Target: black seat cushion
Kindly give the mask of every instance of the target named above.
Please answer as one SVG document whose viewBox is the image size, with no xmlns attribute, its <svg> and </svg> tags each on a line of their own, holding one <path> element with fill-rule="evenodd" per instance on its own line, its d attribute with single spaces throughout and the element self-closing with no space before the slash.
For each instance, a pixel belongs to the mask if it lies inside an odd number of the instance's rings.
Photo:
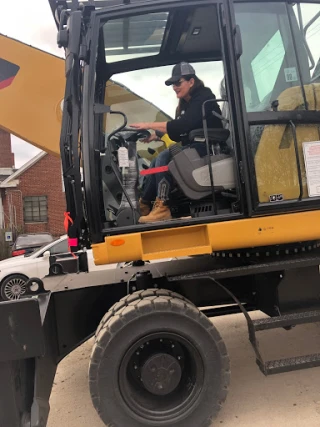
<svg viewBox="0 0 320 427">
<path fill-rule="evenodd" d="M 213 143 L 222 143 L 227 141 L 230 135 L 230 131 L 226 129 L 220 128 L 209 128 L 208 131 L 209 141 Z M 205 139 L 204 131 L 201 127 L 200 129 L 196 129 L 191 131 L 189 134 L 189 141 L 193 141 L 197 138 Z"/>
</svg>

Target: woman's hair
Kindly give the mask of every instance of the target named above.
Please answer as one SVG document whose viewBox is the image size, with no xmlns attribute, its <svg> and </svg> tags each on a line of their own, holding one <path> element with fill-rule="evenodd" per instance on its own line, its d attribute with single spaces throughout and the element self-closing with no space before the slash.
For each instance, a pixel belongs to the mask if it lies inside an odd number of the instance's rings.
<svg viewBox="0 0 320 427">
<path fill-rule="evenodd" d="M 187 81 L 190 81 L 193 77 L 194 81 L 194 85 L 191 87 L 189 92 L 190 96 L 198 89 L 204 87 L 204 85 L 203 81 L 199 79 L 196 75 L 186 75 L 182 77 Z M 187 102 L 183 99 L 179 99 L 179 102 L 176 111 L 176 117 L 178 117 L 181 113 L 182 110 L 186 103 Z"/>
</svg>

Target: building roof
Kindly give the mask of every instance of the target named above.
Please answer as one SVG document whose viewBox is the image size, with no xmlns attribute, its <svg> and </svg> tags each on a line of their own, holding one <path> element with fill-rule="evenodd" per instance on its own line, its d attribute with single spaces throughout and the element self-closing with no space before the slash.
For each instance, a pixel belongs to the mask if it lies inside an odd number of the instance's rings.
<svg viewBox="0 0 320 427">
<path fill-rule="evenodd" d="M 35 164 L 47 154 L 44 150 L 27 162 L 12 174 L 5 179 L 5 180 L 0 183 L 0 188 L 4 188 L 16 186 L 18 182 L 14 182 L 18 179 L 18 177 Z"/>
<path fill-rule="evenodd" d="M 2 182 L 10 176 L 11 175 L 4 175 L 0 174 L 0 182 Z"/>
</svg>

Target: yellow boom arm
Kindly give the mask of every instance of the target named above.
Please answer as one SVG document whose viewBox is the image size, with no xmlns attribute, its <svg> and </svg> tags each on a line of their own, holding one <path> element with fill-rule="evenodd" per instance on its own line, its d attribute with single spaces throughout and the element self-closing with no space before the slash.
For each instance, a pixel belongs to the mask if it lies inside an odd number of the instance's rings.
<svg viewBox="0 0 320 427">
<path fill-rule="evenodd" d="M 65 82 L 64 73 L 64 60 L 7 37 L 0 34 L 0 126 L 11 134 L 21 138 L 39 148 L 58 156 L 60 155 L 59 144 L 62 112 L 61 105 L 63 99 Z"/>
<path fill-rule="evenodd" d="M 12 134 L 49 153 L 60 156 L 60 150 L 59 146 L 62 114 L 62 108 L 65 88 L 64 59 L 55 56 L 0 34 L 0 127 Z M 118 84 L 113 82 L 108 82 L 106 93 L 106 104 L 115 106 L 125 113 L 130 113 L 130 104 L 136 101 L 149 104 L 146 109 L 153 118 L 160 111 L 152 104 Z M 161 121 L 170 119 L 165 114 L 161 113 Z M 171 143 L 166 135 L 164 143 Z"/>
</svg>

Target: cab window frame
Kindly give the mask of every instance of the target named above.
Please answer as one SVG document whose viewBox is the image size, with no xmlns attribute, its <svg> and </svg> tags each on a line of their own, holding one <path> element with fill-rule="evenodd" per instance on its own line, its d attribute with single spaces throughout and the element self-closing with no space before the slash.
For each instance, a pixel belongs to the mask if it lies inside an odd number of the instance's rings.
<svg viewBox="0 0 320 427">
<path fill-rule="evenodd" d="M 91 52 L 92 60 L 88 66 L 88 75 L 84 77 L 93 81 L 96 89 L 83 99 L 86 103 L 84 110 L 91 109 L 91 131 L 93 135 L 93 127 L 97 125 L 98 120 L 94 120 L 94 105 L 103 104 L 102 88 L 104 83 L 111 78 L 113 74 L 128 71 L 135 69 L 141 69 L 164 65 L 173 65 L 182 60 L 193 62 L 214 60 L 214 56 L 200 53 L 178 55 L 177 54 L 154 56 L 116 62 L 109 64 L 105 62 L 105 57 L 102 47 L 103 38 L 101 32 L 101 24 L 107 20 L 115 19 L 128 14 L 128 11 L 108 12 L 107 18 L 102 11 L 96 11 L 94 15 L 91 27 L 93 32 L 92 37 L 94 43 L 100 39 L 100 46 L 96 52 Z M 231 76 L 235 71 L 234 52 L 231 48 L 231 42 L 224 29 L 220 28 L 220 32 L 222 39 L 220 44 L 226 48 L 216 58 L 222 60 L 226 63 L 226 57 L 230 58 L 226 74 L 228 98 L 230 103 L 230 109 L 233 113 L 232 126 L 233 139 L 238 141 L 235 151 L 236 167 L 236 174 L 239 185 L 240 209 L 238 213 L 216 215 L 209 218 L 194 218 L 187 220 L 182 220 L 173 221 L 169 224 L 164 224 L 161 228 L 172 228 L 178 225 L 185 226 L 197 224 L 218 222 L 246 216 L 251 213 L 248 178 L 246 170 L 243 166 L 246 161 L 244 146 L 243 127 L 243 120 L 240 100 L 240 96 L 234 98 L 234 94 L 238 89 L 237 83 L 231 91 L 227 82 L 231 81 Z M 136 226 L 109 228 L 103 228 L 102 218 L 98 219 L 92 228 L 94 232 L 94 240 L 100 239 L 106 235 L 115 235 L 123 232 L 130 233 L 136 231 Z M 165 6 L 151 5 L 142 9 L 144 13 L 148 13 L 178 8 L 194 7 L 194 1 L 172 1 Z M 197 7 L 215 5 L 219 8 L 218 16 L 222 17 L 222 6 L 225 12 L 229 10 L 230 5 L 227 0 L 198 0 Z M 146 224 L 138 226 L 141 232 L 160 228 L 158 224 Z M 141 9 L 132 3 L 130 13 L 139 14 Z M 231 21 L 228 16 L 227 23 L 221 18 L 218 26 L 231 25 Z M 95 144 L 102 144 L 102 138 L 93 138 Z M 97 180 L 97 174 L 89 180 Z M 103 205 L 98 209 L 103 212 Z M 236 114 L 241 117 L 237 121 Z M 90 74 L 95 77 L 90 79 Z M 96 145 L 93 150 L 98 150 Z M 102 233 L 100 231 L 102 225 Z"/>
<path fill-rule="evenodd" d="M 252 216 L 259 216 L 262 214 L 275 214 L 283 212 L 294 212 L 302 209 L 308 210 L 314 208 L 320 208 L 320 197 L 286 200 L 278 201 L 271 203 L 259 202 L 257 180 L 254 156 L 251 145 L 251 126 L 262 125 L 287 125 L 295 127 L 299 125 L 309 124 L 320 125 L 320 115 L 319 111 L 303 110 L 281 111 L 273 111 L 270 107 L 270 111 L 248 112 L 245 103 L 244 88 L 242 84 L 240 89 L 243 94 L 242 105 L 245 116 L 245 143 L 249 169 L 252 209 Z M 246 3 L 249 4 L 253 3 L 257 4 L 261 1 L 262 5 L 266 3 L 261 0 L 236 0 L 234 5 Z M 269 3 L 280 3 L 285 4 L 287 11 L 291 2 L 288 0 L 274 0 Z M 311 0 L 307 1 L 299 1 L 296 3 L 305 4 L 320 4 L 320 0 Z M 290 31 L 294 44 L 297 43 L 292 28 L 292 16 L 287 12 L 291 23 L 291 27 Z M 242 71 L 239 59 L 237 66 L 241 82 L 242 80 Z M 300 57 L 296 52 L 296 62 L 300 65 Z M 237 16 L 235 10 L 235 19 L 237 23 Z"/>
</svg>

